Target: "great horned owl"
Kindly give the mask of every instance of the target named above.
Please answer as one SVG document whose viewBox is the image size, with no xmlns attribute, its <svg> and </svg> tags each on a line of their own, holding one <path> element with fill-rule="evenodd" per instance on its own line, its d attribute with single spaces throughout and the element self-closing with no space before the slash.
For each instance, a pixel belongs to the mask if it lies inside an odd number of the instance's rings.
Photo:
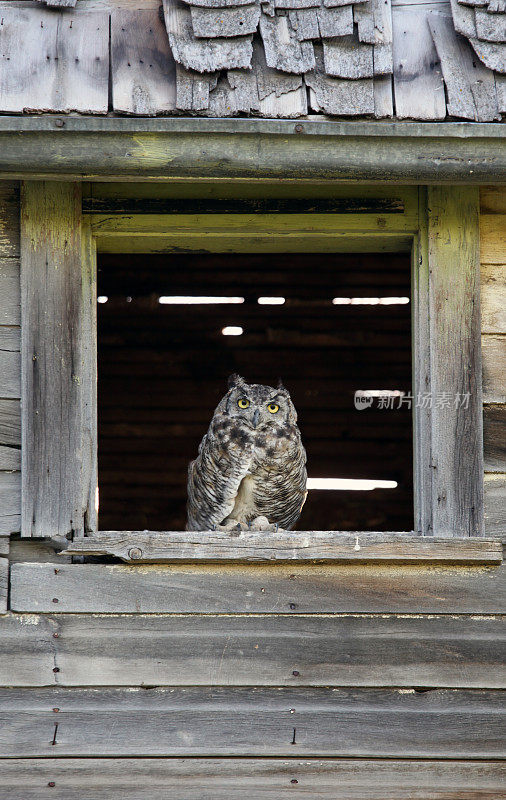
<svg viewBox="0 0 506 800">
<path fill-rule="evenodd" d="M 297 415 L 289 393 L 281 384 L 277 388 L 256 384 L 247 384 L 238 374 L 229 377 L 229 389 L 216 408 L 208 430 L 200 444 L 197 458 L 188 467 L 188 481 L 187 530 L 231 529 L 236 526 L 266 529 L 292 529 L 299 516 L 306 497 L 306 455 L 297 424 Z"/>
</svg>

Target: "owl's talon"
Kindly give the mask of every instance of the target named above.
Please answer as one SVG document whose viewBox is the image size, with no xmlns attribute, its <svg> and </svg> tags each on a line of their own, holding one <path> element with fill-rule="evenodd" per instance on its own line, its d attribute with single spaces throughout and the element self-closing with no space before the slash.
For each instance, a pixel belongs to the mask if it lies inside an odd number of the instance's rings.
<svg viewBox="0 0 506 800">
<path fill-rule="evenodd" d="M 217 525 L 213 524 L 210 526 L 212 531 L 216 531 L 216 526 Z"/>
<path fill-rule="evenodd" d="M 275 523 L 275 532 L 277 533 L 279 530 L 279 523 Z"/>
</svg>

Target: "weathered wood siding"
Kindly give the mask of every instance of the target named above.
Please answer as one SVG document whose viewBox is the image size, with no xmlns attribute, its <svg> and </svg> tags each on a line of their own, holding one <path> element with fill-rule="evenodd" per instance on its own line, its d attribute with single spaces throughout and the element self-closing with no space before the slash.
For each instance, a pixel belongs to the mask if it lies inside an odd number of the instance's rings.
<svg viewBox="0 0 506 800">
<path fill-rule="evenodd" d="M 20 261 L 19 186 L 16 182 L 0 182 L 0 537 L 20 530 L 20 471 L 19 459 L 21 440 L 20 405 Z"/>
<path fill-rule="evenodd" d="M 483 393 L 485 492 L 485 529 L 488 534 L 506 534 L 506 190 L 502 187 L 482 188 L 480 197 L 481 287 Z"/>
</svg>

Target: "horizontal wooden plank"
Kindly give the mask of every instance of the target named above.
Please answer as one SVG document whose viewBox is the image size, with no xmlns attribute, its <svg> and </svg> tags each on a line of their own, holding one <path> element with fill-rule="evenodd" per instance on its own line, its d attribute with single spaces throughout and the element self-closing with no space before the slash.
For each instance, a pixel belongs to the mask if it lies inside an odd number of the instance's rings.
<svg viewBox="0 0 506 800">
<path fill-rule="evenodd" d="M 0 444 L 8 446 L 20 446 L 21 442 L 21 424 L 20 403 L 19 399 L 0 399 Z"/>
<path fill-rule="evenodd" d="M 485 529 L 487 535 L 506 535 L 506 473 L 500 474 L 486 474 L 484 482 L 484 507 Z"/>
<path fill-rule="evenodd" d="M 0 307 L 0 325 L 20 325 L 20 267 L 18 259 L 10 258 L 0 258 L 0 296 L 2 300 Z"/>
<path fill-rule="evenodd" d="M 0 445 L 0 470 L 14 470 L 19 471 L 21 468 L 21 452 L 19 448 L 16 448 Z"/>
<path fill-rule="evenodd" d="M 504 258 L 504 264 L 482 264 L 480 271 L 481 317 L 481 325 L 482 333 L 506 333 L 506 248 Z"/>
<path fill-rule="evenodd" d="M 3 724 L 0 733 L 0 756 L 118 756 L 166 755 L 177 756 L 316 756 L 416 758 L 497 758 L 505 755 L 503 693 L 480 691 L 434 691 L 424 692 L 391 690 L 273 689 L 204 687 L 184 689 L 143 688 L 86 690 L 52 689 L 26 691 L 0 690 L 0 709 Z"/>
<path fill-rule="evenodd" d="M 482 214 L 480 216 L 480 259 L 482 263 L 504 264 L 506 259 L 506 214 Z"/>
<path fill-rule="evenodd" d="M 41 553 L 25 545 L 24 552 L 31 561 L 50 559 L 54 563 L 11 563 L 11 611 L 54 614 L 57 596 L 59 613 L 331 613 L 503 613 L 506 606 L 506 566 L 464 568 L 457 566 L 431 567 L 347 565 L 270 565 L 262 567 L 220 566 L 148 566 L 59 564 L 52 548 Z M 16 551 L 17 543 L 12 543 L 12 556 L 18 560 L 21 554 Z"/>
<path fill-rule="evenodd" d="M 506 403 L 506 335 L 493 335 L 487 334 L 482 336 L 483 391 L 483 403 Z"/>
<path fill-rule="evenodd" d="M 5 398 L 20 398 L 21 370 L 20 352 L 6 350 L 0 350 L 0 397 Z"/>
<path fill-rule="evenodd" d="M 503 186 L 486 186 L 480 188 L 480 209 L 481 213 L 486 214 L 498 213 L 506 214 L 506 192 Z"/>
<path fill-rule="evenodd" d="M 183 800 L 211 797 L 215 800 L 270 800 L 277 798 L 310 797 L 314 800 L 435 800 L 503 800 L 506 766 L 499 761 L 423 760 L 312 759 L 246 758 L 222 759 L 134 758 L 77 758 L 9 759 L 2 762 L 2 782 L 10 800 L 40 800 L 49 784 L 51 800 L 90 800 L 143 800 L 148 796 L 154 800 L 168 800 L 173 797 Z"/>
<path fill-rule="evenodd" d="M 19 202 L 19 183 L 12 181 L 2 181 L 0 184 L 0 257 L 3 259 L 19 257 L 20 245 Z M 16 262 L 18 270 L 20 265 Z"/>
<path fill-rule="evenodd" d="M 11 565 L 19 562 L 30 563 L 34 562 L 39 563 L 51 563 L 58 567 L 65 563 L 71 563 L 71 557 L 63 557 L 59 555 L 57 551 L 60 547 L 55 541 L 48 539 L 25 539 L 11 537 L 10 541 L 9 560 Z"/>
<path fill-rule="evenodd" d="M 180 561 L 247 561 L 256 562 L 337 561 L 374 562 L 497 563 L 502 562 L 502 546 L 499 541 L 475 538 L 436 538 L 397 533 L 357 533 L 333 531 L 266 532 L 252 531 L 222 532 L 218 531 L 186 532 L 133 532 L 102 532 L 92 537 L 75 538 L 64 552 L 71 555 L 112 555 L 125 561 L 170 563 Z"/>
<path fill-rule="evenodd" d="M 484 464 L 486 472 L 506 472 L 506 405 L 484 406 L 483 413 L 484 445 Z"/>
<path fill-rule="evenodd" d="M 0 472 L 0 534 L 6 534 L 19 531 L 19 518 L 21 506 L 21 472 L 15 472 L 7 471 L 5 472 Z"/>
<path fill-rule="evenodd" d="M 0 686 L 217 686 L 222 684 L 240 686 L 361 686 L 503 688 L 506 682 L 504 663 L 504 621 L 502 617 L 443 615 L 302 615 L 284 615 L 122 615 L 116 616 L 61 614 L 47 616 L 32 614 L 10 615 L 0 618 Z M 55 594 L 55 612 L 60 608 L 59 597 Z"/>
<path fill-rule="evenodd" d="M 8 586 L 9 564 L 8 557 L 1 555 L 0 558 L 0 614 L 3 614 L 7 612 Z M 7 550 L 7 556 L 8 554 L 8 539 L 6 539 L 0 543 L 4 546 L 0 549 Z"/>
</svg>

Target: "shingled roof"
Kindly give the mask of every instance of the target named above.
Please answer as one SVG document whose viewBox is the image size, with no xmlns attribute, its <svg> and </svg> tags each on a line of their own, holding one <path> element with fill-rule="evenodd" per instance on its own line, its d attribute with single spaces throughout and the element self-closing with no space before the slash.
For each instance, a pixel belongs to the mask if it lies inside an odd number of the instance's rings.
<svg viewBox="0 0 506 800">
<path fill-rule="evenodd" d="M 160 9 L 156 3 L 73 0 L 41 0 L 30 3 L 0 2 L 0 112 L 74 112 L 98 114 L 235 116 L 240 115 L 293 118 L 314 114 L 342 117 L 408 118 L 441 120 L 449 117 L 480 121 L 499 120 L 506 111 L 506 0 L 451 0 L 451 4 L 391 6 L 391 0 L 164 0 Z"/>
</svg>

